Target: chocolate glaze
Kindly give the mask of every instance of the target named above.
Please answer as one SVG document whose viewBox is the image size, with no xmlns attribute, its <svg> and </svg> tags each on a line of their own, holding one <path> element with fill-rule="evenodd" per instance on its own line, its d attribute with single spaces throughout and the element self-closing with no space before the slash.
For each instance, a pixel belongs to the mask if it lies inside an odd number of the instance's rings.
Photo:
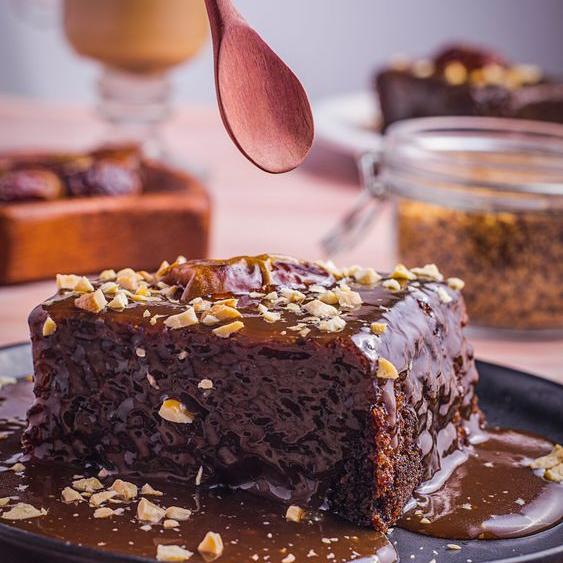
<svg viewBox="0 0 563 563">
<path fill-rule="evenodd" d="M 464 338 L 465 311 L 461 295 L 442 284 L 431 282 L 402 283 L 401 291 L 392 292 L 381 285 L 352 287 L 364 298 L 361 306 L 341 314 L 348 324 L 341 333 L 324 333 L 314 326 L 306 337 L 290 329 L 304 317 L 283 309 L 280 321 L 269 324 L 257 313 L 258 298 L 237 294 L 245 328 L 227 340 L 217 337 L 203 323 L 176 331 L 165 328 L 161 316 L 153 326 L 145 314 L 169 315 L 186 309 L 182 302 L 160 301 L 130 305 L 124 312 L 105 311 L 97 316 L 75 308 L 73 296 L 61 296 L 35 309 L 30 318 L 36 374 L 35 403 L 29 412 L 25 448 L 37 458 L 88 463 L 125 473 L 172 477 L 192 481 L 202 465 L 205 486 L 229 485 L 290 504 L 326 508 L 357 524 L 371 525 L 383 530 L 397 519 L 414 488 L 439 469 L 442 457 L 453 452 L 467 440 L 463 422 L 476 410 L 474 390 L 477 379 L 472 350 Z M 164 398 L 180 400 L 196 417 L 192 424 L 173 424 L 157 415 Z M 319 282 L 319 273 L 309 265 L 299 274 L 289 266 L 279 271 L 306 285 Z M 401 375 L 396 381 L 376 378 L 380 356 L 392 362 Z M 46 339 L 40 332 L 48 314 L 57 323 L 57 331 Z M 386 321 L 388 329 L 379 337 L 369 330 L 372 321 Z M 197 386 L 204 377 L 213 380 L 213 390 L 202 390 Z M 444 304 L 436 289 L 442 288 L 452 300 Z M 253 273 L 249 289 L 255 289 Z"/>
<path fill-rule="evenodd" d="M 553 445 L 541 437 L 512 430 L 490 429 L 481 433 L 475 443 L 466 448 L 466 461 L 455 468 L 442 486 L 433 487 L 431 482 L 426 484 L 413 495 L 417 505 L 399 520 L 399 526 L 422 534 L 449 539 L 493 539 L 523 537 L 549 528 L 561 521 L 563 517 L 563 485 L 545 480 L 538 474 L 534 474 L 528 465 L 533 459 L 548 454 Z"/>
</svg>

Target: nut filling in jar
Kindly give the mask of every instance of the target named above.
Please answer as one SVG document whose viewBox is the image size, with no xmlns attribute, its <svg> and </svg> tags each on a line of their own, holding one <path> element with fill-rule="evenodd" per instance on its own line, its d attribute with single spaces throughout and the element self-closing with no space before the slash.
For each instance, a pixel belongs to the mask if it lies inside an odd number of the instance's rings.
<svg viewBox="0 0 563 563">
<path fill-rule="evenodd" d="M 445 274 L 453 272 L 466 282 L 465 297 L 472 323 L 486 327 L 514 329 L 563 329 L 563 125 L 489 118 L 448 117 L 410 120 L 391 126 L 385 140 L 383 153 L 376 158 L 370 155 L 364 157 L 362 164 L 366 189 L 377 199 L 392 197 L 396 212 L 396 247 L 399 261 L 408 264 L 435 262 Z M 333 249 L 339 246 L 360 221 L 357 216 L 368 214 L 365 195 L 362 212 L 359 205 L 347 219 L 348 224 L 326 241 Z M 378 160 L 378 170 L 372 165 Z"/>
</svg>

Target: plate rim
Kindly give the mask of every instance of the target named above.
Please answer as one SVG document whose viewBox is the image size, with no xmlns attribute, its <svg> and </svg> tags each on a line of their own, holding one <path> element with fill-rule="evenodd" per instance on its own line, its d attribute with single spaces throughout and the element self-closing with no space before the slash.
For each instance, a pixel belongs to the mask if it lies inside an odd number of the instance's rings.
<svg viewBox="0 0 563 563">
<path fill-rule="evenodd" d="M 116 562 L 123 561 L 137 563 L 145 563 L 156 559 L 146 557 L 97 549 L 89 546 L 80 546 L 58 539 L 14 527 L 0 522 L 0 542 L 5 542 L 11 545 L 20 547 L 26 544 L 31 544 L 41 551 L 53 556 L 59 555 L 76 557 L 76 561 L 94 561 L 101 556 L 107 561 Z M 494 563 L 522 563 L 550 558 L 563 553 L 563 544 L 557 547 L 552 547 L 538 552 L 500 559 L 490 560 Z M 563 392 L 563 384 L 540 376 L 507 366 L 477 359 L 476 360 L 478 366 L 489 366 L 494 369 L 503 369 L 523 377 L 546 384 L 559 392 Z M 31 341 L 12 344 L 0 345 L 0 352 L 15 348 L 31 347 Z M 485 540 L 489 542 L 501 542 L 505 540 Z M 556 526 L 563 526 L 562 522 Z"/>
</svg>

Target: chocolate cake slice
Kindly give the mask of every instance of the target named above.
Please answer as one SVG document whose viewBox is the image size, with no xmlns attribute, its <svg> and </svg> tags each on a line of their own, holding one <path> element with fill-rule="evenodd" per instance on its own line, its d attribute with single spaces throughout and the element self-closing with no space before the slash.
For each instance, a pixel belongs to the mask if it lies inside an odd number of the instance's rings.
<svg viewBox="0 0 563 563">
<path fill-rule="evenodd" d="M 539 68 L 531 65 L 511 64 L 496 53 L 465 45 L 446 47 L 431 59 L 420 59 L 412 62 L 400 61 L 378 72 L 375 78 L 375 85 L 381 109 L 383 129 L 400 120 L 422 117 L 447 116 L 474 116 L 520 118 L 563 123 L 563 81 L 544 75 Z"/>
<path fill-rule="evenodd" d="M 257 256 L 214 261 L 179 261 L 164 265 L 153 275 L 132 270 L 104 271 L 96 281 L 70 275 L 58 276 L 58 294 L 30 313 L 36 401 L 29 411 L 24 449 L 37 458 L 101 467 L 124 474 L 170 477 L 203 486 L 237 487 L 290 504 L 327 509 L 354 523 L 384 530 L 395 522 L 416 486 L 433 475 L 441 466 L 444 457 L 456 451 L 466 440 L 465 422 L 478 412 L 474 390 L 478 378 L 471 349 L 462 332 L 467 320 L 458 278 L 445 280 L 434 265 L 409 270 L 401 265 L 388 275 L 357 267 L 340 270 L 330 264 L 310 263 L 279 256 Z"/>
</svg>

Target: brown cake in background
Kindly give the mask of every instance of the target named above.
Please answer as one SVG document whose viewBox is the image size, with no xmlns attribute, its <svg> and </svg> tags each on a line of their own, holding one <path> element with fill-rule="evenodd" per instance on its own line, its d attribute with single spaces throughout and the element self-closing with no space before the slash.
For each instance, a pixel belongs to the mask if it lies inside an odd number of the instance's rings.
<svg viewBox="0 0 563 563">
<path fill-rule="evenodd" d="M 396 121 L 412 118 L 442 116 L 481 116 L 518 118 L 563 123 L 563 80 L 546 75 L 537 66 L 512 63 L 497 53 L 472 46 L 460 44 L 446 47 L 430 58 L 411 61 L 398 61 L 377 73 L 374 83 L 381 109 L 383 130 Z"/>
</svg>

